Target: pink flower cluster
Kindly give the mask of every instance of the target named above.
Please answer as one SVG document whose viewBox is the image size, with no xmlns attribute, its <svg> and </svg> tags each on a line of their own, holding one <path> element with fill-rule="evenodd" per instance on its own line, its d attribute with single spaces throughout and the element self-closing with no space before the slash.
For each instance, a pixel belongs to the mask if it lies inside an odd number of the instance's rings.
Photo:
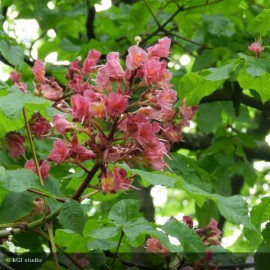
<svg viewBox="0 0 270 270">
<path fill-rule="evenodd" d="M 162 245 L 160 241 L 154 238 L 149 238 L 148 240 L 147 238 L 146 245 L 146 252 L 153 253 L 161 253 L 165 254 L 168 253 L 168 250 Z"/>
<path fill-rule="evenodd" d="M 34 65 L 32 69 L 32 71 L 34 75 L 36 83 L 37 83 L 36 88 L 38 95 L 44 98 L 54 101 L 60 99 L 62 96 L 62 89 L 53 77 L 46 78 L 45 75 L 45 68 L 43 62 L 40 60 L 36 60 Z"/>
<path fill-rule="evenodd" d="M 131 166 L 139 162 L 156 170 L 163 170 L 166 166 L 164 158 L 168 153 L 172 144 L 182 139 L 181 128 L 188 125 L 197 107 L 187 107 L 184 100 L 180 108 L 174 108 L 177 98 L 177 92 L 173 90 L 170 81 L 172 74 L 166 67 L 167 63 L 165 59 L 169 56 L 171 40 L 167 37 L 159 40 L 157 44 L 145 50 L 136 45 L 129 48 L 125 63 L 126 69 L 121 66 L 119 52 L 110 52 L 106 58 L 106 63 L 98 65 L 101 53 L 96 50 L 90 50 L 85 60 L 81 64 L 78 59 L 72 62 L 66 76 L 68 80 L 65 94 L 67 98 L 63 97 L 62 89 L 53 78 L 46 78 L 45 73 L 45 67 L 41 60 L 37 60 L 32 69 L 36 83 L 36 91 L 40 97 L 55 101 L 54 107 L 65 114 L 55 114 L 52 120 L 53 130 L 51 124 L 38 113 L 35 113 L 30 121 L 30 127 L 32 132 L 38 140 L 54 133 L 64 137 L 56 140 L 47 160 L 59 164 L 65 162 L 73 162 L 86 170 L 82 163 L 85 161 L 94 159 L 107 169 L 101 171 L 100 180 L 101 189 L 105 192 L 114 192 L 127 189 L 131 186 L 131 181 L 127 176 L 127 172 L 123 169 L 116 168 L 112 171 L 108 169 L 107 163 L 125 162 Z M 19 76 L 12 75 L 14 83 L 19 83 Z M 12 155 L 17 157 L 21 153 L 17 153 Z M 78 138 L 85 138 L 79 143 Z M 79 136 L 82 132 L 85 136 Z"/>
<path fill-rule="evenodd" d="M 220 245 L 220 238 L 221 232 L 217 227 L 217 223 L 213 217 L 210 221 L 210 223 L 206 226 L 195 229 L 195 231 L 200 237 L 202 239 L 205 246 L 216 245 Z M 187 227 L 193 229 L 193 220 L 191 216 L 185 216 L 184 215 L 183 220 Z"/>
</svg>

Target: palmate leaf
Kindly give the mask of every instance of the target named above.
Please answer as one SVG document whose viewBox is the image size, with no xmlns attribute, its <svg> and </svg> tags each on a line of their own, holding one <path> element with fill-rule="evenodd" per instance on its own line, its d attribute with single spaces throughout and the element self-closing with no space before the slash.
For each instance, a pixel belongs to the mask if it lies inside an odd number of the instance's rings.
<svg viewBox="0 0 270 270">
<path fill-rule="evenodd" d="M 222 81 L 207 80 L 206 78 L 197 74 L 192 72 L 192 73 L 185 74 L 180 80 L 179 84 L 179 88 L 178 92 L 180 97 L 183 99 L 185 98 L 187 102 L 187 105 L 195 105 L 199 103 L 202 98 L 211 94 L 221 86 L 222 82 Z"/>
<path fill-rule="evenodd" d="M 229 78 L 233 68 L 234 64 L 235 63 L 230 63 L 228 64 L 220 67 L 214 68 L 210 68 L 203 71 L 205 72 L 209 72 L 209 74 L 205 76 L 205 79 L 212 81 L 217 81 L 224 80 Z"/>
<path fill-rule="evenodd" d="M 255 78 L 254 78 L 248 74 L 247 73 L 246 71 L 242 70 L 241 70 L 237 79 L 240 85 L 244 90 L 247 89 L 252 89 L 258 92 L 261 97 L 262 101 L 265 102 L 270 99 L 270 93 L 269 89 L 270 81 L 270 74 L 268 73 L 266 73 Z"/>
<path fill-rule="evenodd" d="M 55 235 L 55 239 L 56 243 L 64 247 L 66 247 L 66 252 L 74 253 L 77 252 L 85 252 L 85 253 L 89 251 L 87 244 L 91 239 L 90 237 L 85 235 L 83 236 L 80 235 L 71 230 L 67 229 L 57 229 Z"/>
<path fill-rule="evenodd" d="M 145 171 L 136 169 L 131 169 L 130 171 L 137 174 L 144 180 L 150 184 L 155 185 L 159 185 L 171 187 L 174 187 L 174 185 L 177 181 L 178 180 L 174 178 L 176 177 L 170 176 L 172 175 L 167 173 L 149 172 Z"/>
<path fill-rule="evenodd" d="M 237 54 L 242 58 L 245 59 L 246 68 L 246 72 L 250 75 L 254 77 L 256 77 L 270 72 L 270 63 L 269 59 L 265 59 L 259 58 L 253 56 L 249 56 L 241 53 Z"/>
<path fill-rule="evenodd" d="M 11 64 L 15 66 L 22 67 L 24 60 L 24 55 L 22 49 L 18 46 L 14 46 L 10 45 L 7 41 L 3 40 L 0 40 L 0 52 L 7 61 Z"/>
<path fill-rule="evenodd" d="M 204 256 L 205 252 L 205 248 L 203 243 L 201 239 L 198 234 L 196 234 L 194 230 L 187 227 L 187 226 L 173 218 L 172 218 L 162 226 L 162 230 L 167 234 L 176 238 L 177 238 L 183 247 L 184 252 L 186 253 L 189 258 L 190 255 L 194 256 L 195 254 L 196 259 L 200 259 L 199 258 Z"/>
<path fill-rule="evenodd" d="M 32 210 L 32 204 L 36 196 L 35 194 L 32 194 L 28 192 L 17 193 L 15 192 L 9 192 L 5 197 L 0 206 L 0 211 L 1 223 L 7 223 L 12 222 L 29 214 Z M 0 195 L 2 195 L 1 192 Z"/>
<path fill-rule="evenodd" d="M 109 213 L 108 218 L 120 225 L 122 225 L 126 222 L 134 218 L 138 217 L 139 213 L 140 206 L 140 202 L 138 200 L 130 199 L 125 199 L 127 200 L 122 200 L 115 204 L 111 209 Z"/>
<path fill-rule="evenodd" d="M 264 9 L 260 14 L 256 16 L 252 23 L 252 27 L 251 27 L 254 32 L 258 32 L 262 34 L 267 32 L 270 31 L 270 26 L 269 28 L 270 22 L 270 10 L 268 9 Z"/>
<path fill-rule="evenodd" d="M 84 228 L 85 220 L 84 213 L 80 203 L 74 200 L 69 200 L 67 201 L 66 201 L 61 209 L 60 213 L 57 217 L 59 221 L 63 228 L 71 230 L 78 234 L 82 234 Z"/>
<path fill-rule="evenodd" d="M 1 172 L 0 183 L 1 187 L 5 189 L 6 190 L 16 192 L 21 192 L 25 191 L 30 188 L 40 188 L 41 186 L 38 178 L 36 174 L 30 170 L 26 169 L 8 170 L 5 171 L 3 167 L 0 167 Z"/>
<path fill-rule="evenodd" d="M 270 220 L 270 197 L 263 197 L 261 203 L 260 203 L 252 208 L 250 216 L 252 222 L 258 229 L 262 223 Z"/>
</svg>

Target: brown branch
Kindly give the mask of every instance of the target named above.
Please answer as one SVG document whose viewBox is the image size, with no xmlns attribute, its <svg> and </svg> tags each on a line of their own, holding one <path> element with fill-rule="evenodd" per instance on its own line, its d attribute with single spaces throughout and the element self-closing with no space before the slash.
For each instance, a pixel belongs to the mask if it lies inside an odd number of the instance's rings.
<svg viewBox="0 0 270 270">
<path fill-rule="evenodd" d="M 93 39 L 95 39 L 94 26 L 94 20 L 96 12 L 94 5 L 93 4 L 90 8 L 89 1 L 90 0 L 86 0 L 86 3 L 88 11 L 87 20 L 85 25 L 86 27 L 86 29 L 88 40 Z"/>
<path fill-rule="evenodd" d="M 90 182 L 98 170 L 99 170 L 100 166 L 100 162 L 98 161 L 97 161 L 92 168 L 88 173 L 86 177 L 81 185 L 74 194 L 73 194 L 71 198 L 75 200 L 79 200 L 80 197 L 84 191 L 88 186 Z"/>
</svg>

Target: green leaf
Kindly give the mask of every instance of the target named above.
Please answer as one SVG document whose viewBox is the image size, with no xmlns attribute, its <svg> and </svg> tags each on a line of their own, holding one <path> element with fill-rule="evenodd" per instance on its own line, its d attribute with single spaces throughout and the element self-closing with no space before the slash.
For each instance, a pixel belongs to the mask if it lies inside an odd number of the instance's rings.
<svg viewBox="0 0 270 270">
<path fill-rule="evenodd" d="M 137 219 L 133 219 L 125 223 L 123 227 L 123 231 L 125 232 L 125 236 L 132 242 L 133 240 L 134 242 L 136 238 L 142 234 L 146 234 L 154 230 L 153 225 L 148 221 L 144 218 L 139 218 Z"/>
<path fill-rule="evenodd" d="M 122 200 L 115 204 L 111 209 L 109 213 L 108 218 L 120 225 L 122 225 L 126 222 L 134 218 L 138 217 L 139 213 L 140 206 L 140 202 L 138 200 L 130 199 L 125 199 L 127 200 Z"/>
<path fill-rule="evenodd" d="M 241 58 L 245 59 L 246 67 L 246 72 L 250 75 L 254 77 L 256 77 L 270 72 L 270 64 L 269 59 L 266 59 L 248 56 L 244 54 L 240 53 L 238 54 Z"/>
<path fill-rule="evenodd" d="M 113 240 L 107 239 L 95 239 L 95 240 L 88 242 L 87 247 L 88 245 L 88 249 L 92 250 L 93 249 L 108 250 L 117 247 L 118 243 L 118 242 Z"/>
<path fill-rule="evenodd" d="M 3 96 L 0 97 L 0 109 L 8 118 L 13 119 L 18 118 L 22 112 L 23 107 L 27 104 L 33 104 L 41 106 L 43 109 L 44 105 L 46 107 L 53 103 L 52 102 L 48 100 L 38 97 L 35 96 L 30 93 L 26 94 L 22 93 L 17 87 L 12 87 L 12 92 L 7 95 Z M 18 91 L 13 91 L 13 90 L 17 90 Z"/>
<path fill-rule="evenodd" d="M 226 197 L 216 194 L 211 194 L 211 198 L 215 201 L 220 212 L 223 217 L 228 221 L 234 224 L 242 224 L 248 228 L 252 230 L 257 230 L 251 222 L 248 216 L 248 208 L 246 203 L 240 195 L 230 196 L 231 197 Z"/>
<path fill-rule="evenodd" d="M 224 80 L 229 78 L 233 68 L 234 64 L 235 63 L 229 63 L 229 64 L 216 68 L 211 68 L 204 70 L 204 72 L 206 71 L 211 73 L 203 77 L 206 79 L 212 81 L 217 81 Z"/>
<path fill-rule="evenodd" d="M 270 252 L 270 248 L 266 243 L 262 243 L 260 247 L 257 250 L 254 257 L 254 264 L 255 268 L 253 269 L 260 270 L 268 270 L 269 268 L 270 262 L 270 258 L 269 254 Z"/>
<path fill-rule="evenodd" d="M 69 39 L 65 38 L 62 38 L 64 39 L 60 42 L 59 47 L 65 51 L 70 52 L 77 52 L 81 50 L 81 46 L 76 45 L 72 43 Z"/>
<path fill-rule="evenodd" d="M 60 213 L 57 217 L 59 221 L 63 228 L 71 230 L 79 234 L 82 234 L 84 226 L 85 221 L 83 209 L 81 207 L 80 203 L 74 200 L 70 200 L 66 201 L 61 209 Z"/>
<path fill-rule="evenodd" d="M 183 247 L 184 251 L 188 257 L 190 253 L 191 254 L 196 254 L 195 257 L 199 258 L 203 256 L 205 252 L 205 248 L 203 242 L 199 236 L 200 235 L 196 234 L 194 230 L 189 228 L 182 223 L 173 218 L 172 218 L 161 227 L 163 231 L 167 234 L 177 238 Z"/>
<path fill-rule="evenodd" d="M 11 64 L 15 66 L 22 67 L 24 60 L 24 55 L 22 49 L 18 46 L 13 46 L 9 45 L 7 41 L 3 40 L 0 40 L 0 51 L 4 58 Z"/>
<path fill-rule="evenodd" d="M 197 111 L 197 118 L 198 128 L 200 129 L 207 134 L 208 134 L 214 131 L 222 123 L 221 114 L 222 108 L 220 104 L 221 103 L 216 103 L 214 107 L 212 104 L 207 103 L 205 104 L 200 104 L 200 105 Z"/>
<path fill-rule="evenodd" d="M 86 236 L 82 236 L 77 234 L 70 230 L 66 229 L 57 229 L 55 235 L 55 242 L 61 246 L 66 247 L 66 252 L 73 253 L 81 252 L 81 253 L 85 252 L 85 253 L 89 251 L 87 245 L 87 244 L 91 238 L 85 235 Z"/>
<path fill-rule="evenodd" d="M 107 239 L 112 238 L 118 235 L 120 228 L 118 227 L 103 227 L 96 229 L 92 231 L 91 230 L 90 236 L 94 238 L 101 239 Z"/>
<path fill-rule="evenodd" d="M 224 36 L 231 37 L 235 32 L 234 25 L 229 18 L 224 16 L 225 15 L 218 14 L 210 15 L 206 14 L 202 14 L 202 18 L 203 22 L 207 25 L 207 30 L 210 34 L 218 36 Z"/>
<path fill-rule="evenodd" d="M 0 110 L 0 127 L 1 125 L 0 134 L 0 138 L 5 136 L 8 132 L 17 130 L 23 127 L 24 125 L 24 121 L 20 119 L 14 119 L 12 120 L 6 117 L 6 115 L 2 112 Z"/>
<path fill-rule="evenodd" d="M 187 105 L 195 105 L 199 103 L 202 98 L 211 94 L 220 87 L 222 82 L 220 81 L 212 81 L 208 80 L 202 76 L 201 76 L 194 72 L 186 74 L 180 79 L 179 86 L 179 94 L 181 98 L 182 99 L 186 98 L 187 102 Z"/>
<path fill-rule="evenodd" d="M 9 192 L 6 196 L 1 204 L 0 209 L 1 224 L 2 223 L 7 223 L 15 221 L 29 214 L 32 210 L 32 204 L 36 195 L 28 192 L 17 193 L 13 192 Z"/>
<path fill-rule="evenodd" d="M 270 93 L 269 89 L 270 81 L 270 73 L 264 74 L 256 78 L 254 78 L 248 74 L 243 70 L 241 70 L 237 79 L 240 85 L 244 90 L 247 89 L 252 89 L 257 91 L 260 95 L 263 102 L 265 102 L 270 99 Z"/>
<path fill-rule="evenodd" d="M 132 172 L 137 174 L 144 180 L 149 183 L 153 185 L 161 185 L 170 187 L 174 187 L 174 185 L 177 180 L 169 174 L 167 173 L 161 173 L 153 172 L 155 173 L 149 172 L 148 172 L 136 169 L 131 169 Z"/>
<path fill-rule="evenodd" d="M 219 220 L 219 213 L 216 204 L 211 200 L 207 200 L 203 205 L 202 207 L 198 207 L 197 203 L 196 206 L 196 216 L 199 223 L 199 226 L 204 226 L 208 225 L 212 217 L 213 218 L 216 220 Z"/>
<path fill-rule="evenodd" d="M 6 83 L 0 80 L 0 89 L 7 88 L 8 86 Z"/>
<path fill-rule="evenodd" d="M 254 21 L 253 19 L 252 29 L 254 32 L 258 32 L 262 34 L 268 32 L 270 29 L 269 24 L 270 26 L 270 9 L 263 9 L 261 13 L 255 17 Z"/>
<path fill-rule="evenodd" d="M 270 220 L 270 197 L 264 197 L 261 202 L 253 207 L 250 214 L 250 218 L 253 224 L 258 228 L 259 228 L 262 223 Z"/>
<path fill-rule="evenodd" d="M 265 227 L 265 228 L 262 232 L 263 237 L 269 248 L 270 248 L 270 223 L 268 222 Z"/>
<path fill-rule="evenodd" d="M 40 187 L 40 183 L 38 178 L 36 174 L 30 170 L 24 169 L 19 169 L 15 170 L 9 170 L 5 171 L 6 176 L 0 178 L 0 184 L 4 189 L 15 192 L 21 192 L 25 191 L 30 188 L 38 188 Z M 1 170 L 3 170 L 3 167 L 1 167 L 0 166 Z"/>
</svg>

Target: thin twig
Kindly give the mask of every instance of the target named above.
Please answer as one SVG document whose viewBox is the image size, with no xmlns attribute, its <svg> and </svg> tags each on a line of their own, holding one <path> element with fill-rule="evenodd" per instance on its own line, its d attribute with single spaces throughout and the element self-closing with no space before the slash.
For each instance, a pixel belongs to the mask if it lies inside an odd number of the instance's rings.
<svg viewBox="0 0 270 270">
<path fill-rule="evenodd" d="M 120 246 L 122 240 L 124 236 L 124 232 L 125 231 L 121 230 L 121 234 L 119 239 L 116 251 L 114 255 L 113 261 L 112 263 L 111 270 L 115 269 L 114 268 L 115 263 L 117 256 Z"/>
<path fill-rule="evenodd" d="M 144 3 L 149 12 L 152 16 L 156 23 L 159 28 L 160 30 L 161 28 L 161 26 L 155 15 L 152 11 L 146 0 L 143 0 Z"/>
<path fill-rule="evenodd" d="M 43 192 L 30 188 L 28 189 L 27 190 L 27 191 L 32 193 L 40 195 L 46 197 L 53 198 L 58 201 L 60 202 L 64 202 L 68 199 L 66 198 L 55 196 L 49 195 Z"/>
</svg>

